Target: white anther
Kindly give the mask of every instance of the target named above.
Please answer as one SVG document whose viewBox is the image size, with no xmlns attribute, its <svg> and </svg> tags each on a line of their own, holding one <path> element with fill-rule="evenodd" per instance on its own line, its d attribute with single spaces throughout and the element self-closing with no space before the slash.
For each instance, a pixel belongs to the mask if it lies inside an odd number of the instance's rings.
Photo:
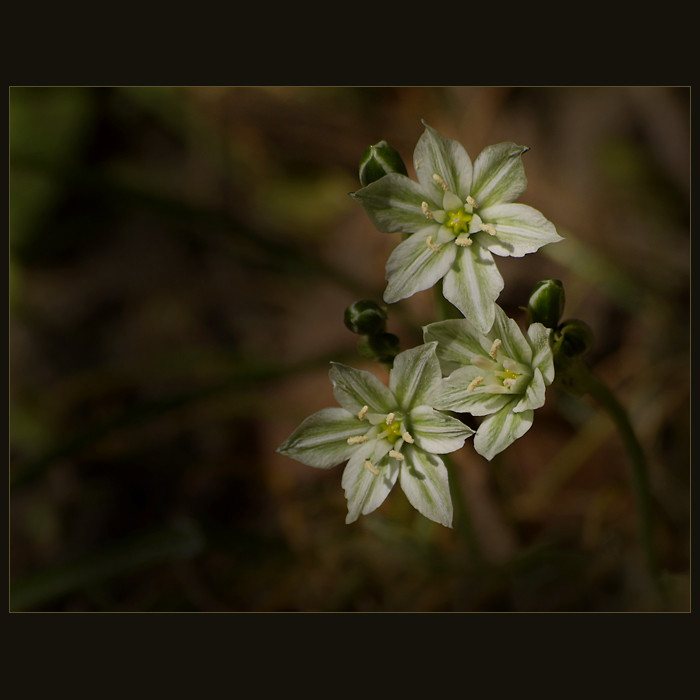
<svg viewBox="0 0 700 700">
<path fill-rule="evenodd" d="M 423 201 L 421 205 L 421 208 L 423 213 L 427 219 L 433 219 L 433 214 L 430 210 L 427 202 Z"/>
<path fill-rule="evenodd" d="M 368 405 L 364 405 L 361 409 L 358 414 L 358 418 L 359 420 L 363 420 L 365 416 L 369 409 Z"/>
<path fill-rule="evenodd" d="M 502 383 L 505 388 L 511 388 L 515 383 L 515 379 L 511 378 L 505 378 Z"/>
<path fill-rule="evenodd" d="M 490 357 L 494 359 L 496 359 L 496 354 L 500 346 L 502 341 L 498 338 L 493 341 L 493 343 L 489 352 Z"/>
<path fill-rule="evenodd" d="M 478 386 L 484 382 L 484 377 L 480 376 L 476 376 L 470 383 L 467 388 L 467 393 L 472 393 L 475 389 Z"/>
<path fill-rule="evenodd" d="M 347 444 L 350 445 L 360 444 L 368 441 L 369 437 L 365 435 L 358 435 L 360 436 L 355 436 L 347 438 Z"/>
<path fill-rule="evenodd" d="M 404 441 L 410 444 L 414 444 L 414 438 L 406 431 L 404 431 L 401 436 Z"/>
<path fill-rule="evenodd" d="M 467 204 L 475 208 L 479 207 L 478 206 L 478 204 L 474 198 L 470 196 L 468 196 L 466 200 Z"/>
<path fill-rule="evenodd" d="M 404 461 L 404 457 L 401 452 L 395 450 L 391 450 L 390 452 L 389 450 L 389 456 L 400 461 Z"/>
<path fill-rule="evenodd" d="M 379 472 L 370 460 L 365 460 L 364 465 L 365 468 L 373 474 L 378 476 Z"/>
<path fill-rule="evenodd" d="M 444 179 L 439 175 L 435 172 L 432 177 L 435 182 L 443 188 L 443 190 L 447 192 L 450 191 L 448 186 Z"/>
<path fill-rule="evenodd" d="M 497 236 L 497 231 L 495 226 L 491 224 L 486 223 L 482 223 L 482 230 L 486 231 L 489 235 L 493 236 Z"/>
<path fill-rule="evenodd" d="M 434 252 L 438 252 L 439 250 L 439 246 L 434 243 L 433 242 L 433 238 L 432 236 L 428 236 L 426 240 L 426 244 L 429 249 Z"/>
<path fill-rule="evenodd" d="M 469 234 L 463 234 L 454 239 L 455 244 L 462 247 L 466 247 L 471 246 L 473 242 Z"/>
<path fill-rule="evenodd" d="M 385 420 L 386 425 L 388 425 L 392 424 L 395 418 L 395 414 L 393 413 L 388 413 Z"/>
</svg>

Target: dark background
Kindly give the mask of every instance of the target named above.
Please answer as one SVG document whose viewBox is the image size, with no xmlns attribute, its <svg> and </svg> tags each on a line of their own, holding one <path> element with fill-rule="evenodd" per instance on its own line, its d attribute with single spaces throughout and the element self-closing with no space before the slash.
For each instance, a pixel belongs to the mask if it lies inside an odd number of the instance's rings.
<svg viewBox="0 0 700 700">
<path fill-rule="evenodd" d="M 10 608 L 16 611 L 167 612 L 171 611 L 618 612 L 689 610 L 689 250 L 689 87 L 262 87 L 11 87 L 10 92 Z M 542 278 L 561 278 L 567 293 L 565 316 L 584 319 L 596 333 L 590 363 L 626 406 L 649 460 L 654 510 L 654 540 L 662 566 L 666 595 L 660 600 L 647 585 L 637 533 L 636 506 L 623 444 L 607 414 L 588 398 L 576 399 L 551 388 L 530 432 L 489 464 L 467 445 L 455 458 L 464 508 L 451 530 L 420 517 L 397 488 L 378 511 L 347 527 L 340 468 L 315 471 L 274 451 L 307 414 L 335 403 L 327 373 L 331 359 L 384 374 L 381 367 L 362 358 L 342 320 L 345 307 L 359 298 L 382 300 L 385 262 L 398 237 L 379 233 L 348 193 L 358 188 L 357 165 L 363 148 L 384 138 L 400 151 L 412 175 L 412 154 L 424 120 L 464 145 L 473 159 L 487 145 L 508 139 L 532 147 L 523 158 L 529 186 L 520 201 L 538 208 L 567 240 L 524 258 L 497 258 L 506 285 L 498 302 L 518 321 L 533 285 Z M 407 348 L 420 342 L 420 326 L 435 319 L 431 291 L 389 307 L 389 327 Z"/>
</svg>

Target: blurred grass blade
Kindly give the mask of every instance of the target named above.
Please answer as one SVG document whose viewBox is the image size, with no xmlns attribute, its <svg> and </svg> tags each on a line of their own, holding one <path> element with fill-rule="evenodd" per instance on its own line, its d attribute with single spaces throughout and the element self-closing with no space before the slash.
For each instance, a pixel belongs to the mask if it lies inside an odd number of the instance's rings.
<svg viewBox="0 0 700 700">
<path fill-rule="evenodd" d="M 113 547 L 104 549 L 74 561 L 31 574 L 11 585 L 10 598 L 10 611 L 17 612 L 35 609 L 62 596 L 106 580 L 168 561 L 192 557 L 203 550 L 205 542 L 197 524 L 190 520 L 181 520 L 168 527 L 158 529 L 124 541 Z"/>
</svg>

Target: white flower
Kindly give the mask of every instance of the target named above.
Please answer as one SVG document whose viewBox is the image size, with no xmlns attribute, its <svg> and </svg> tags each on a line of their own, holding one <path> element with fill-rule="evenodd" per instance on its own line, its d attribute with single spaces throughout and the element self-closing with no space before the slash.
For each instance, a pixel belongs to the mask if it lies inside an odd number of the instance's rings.
<svg viewBox="0 0 700 700">
<path fill-rule="evenodd" d="M 414 150 L 414 165 L 419 182 L 399 173 L 390 173 L 353 193 L 379 231 L 411 234 L 392 252 L 386 267 L 388 285 L 383 296 L 386 303 L 392 303 L 428 288 L 443 278 L 443 295 L 481 332 L 489 331 L 494 319 L 494 303 L 505 285 L 492 255 L 521 257 L 547 244 L 562 240 L 552 223 L 537 210 L 527 205 L 512 203 L 525 191 L 527 182 L 520 156 L 529 149 L 509 141 L 486 147 L 473 163 L 463 146 L 454 140 L 443 136 L 423 122 L 426 128 Z"/>
<path fill-rule="evenodd" d="M 335 398 L 341 406 L 322 409 L 304 420 L 277 451 L 312 467 L 327 469 L 348 460 L 341 479 L 348 505 L 347 523 L 352 523 L 362 514 L 369 514 L 382 504 L 397 480 L 411 504 L 423 515 L 447 527 L 451 527 L 453 512 L 446 467 L 439 455 L 459 450 L 474 431 L 457 419 L 433 409 L 434 391 L 441 386 L 441 370 L 436 354 L 436 343 L 432 342 L 400 353 L 395 357 L 388 387 L 369 372 L 334 362 L 330 374 Z"/>
<path fill-rule="evenodd" d="M 424 340 L 437 342 L 437 355 L 445 377 L 442 390 L 436 391 L 435 408 L 469 413 L 475 416 L 487 416 L 479 426 L 474 439 L 474 447 L 479 454 L 490 460 L 524 434 L 532 425 L 535 410 L 545 403 L 545 387 L 553 382 L 554 376 L 553 356 L 549 343 L 549 330 L 540 323 L 532 323 L 524 336 L 514 320 L 507 317 L 499 306 L 495 304 L 495 319 L 492 329 L 486 334 L 479 332 L 467 319 L 454 319 L 432 323 L 424 328 Z"/>
</svg>

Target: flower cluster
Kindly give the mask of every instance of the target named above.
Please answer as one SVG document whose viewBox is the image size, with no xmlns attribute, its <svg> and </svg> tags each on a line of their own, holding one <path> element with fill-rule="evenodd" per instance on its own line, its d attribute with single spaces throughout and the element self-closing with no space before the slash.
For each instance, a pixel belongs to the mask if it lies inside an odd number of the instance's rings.
<svg viewBox="0 0 700 700">
<path fill-rule="evenodd" d="M 417 181 L 410 178 L 399 156 L 384 140 L 366 150 L 360 169 L 362 188 L 352 194 L 380 232 L 402 232 L 403 238 L 387 260 L 384 302 L 393 303 L 440 283 L 443 295 L 464 317 L 434 322 L 424 327 L 424 344 L 395 355 L 387 386 L 370 373 L 333 362 L 330 377 L 339 406 L 322 409 L 302 422 L 277 451 L 310 466 L 325 469 L 347 462 L 341 481 L 348 503 L 347 524 L 380 507 L 397 481 L 411 504 L 428 518 L 449 527 L 453 518 L 446 466 L 441 456 L 458 450 L 472 434 L 476 451 L 489 461 L 523 435 L 532 425 L 534 411 L 545 403 L 545 388 L 555 379 L 549 328 L 537 321 L 530 324 L 524 334 L 496 302 L 504 285 L 493 256 L 523 257 L 561 239 L 552 223 L 533 207 L 513 202 L 526 190 L 526 180 L 521 157 L 528 149 L 510 142 L 489 146 L 472 162 L 464 147 L 424 123 L 425 129 L 416 146 L 413 160 Z M 482 418 L 476 433 L 451 413 L 457 412 Z M 346 324 L 353 331 L 368 310 L 358 307 Z M 392 356 L 379 359 L 392 364 Z"/>
</svg>

